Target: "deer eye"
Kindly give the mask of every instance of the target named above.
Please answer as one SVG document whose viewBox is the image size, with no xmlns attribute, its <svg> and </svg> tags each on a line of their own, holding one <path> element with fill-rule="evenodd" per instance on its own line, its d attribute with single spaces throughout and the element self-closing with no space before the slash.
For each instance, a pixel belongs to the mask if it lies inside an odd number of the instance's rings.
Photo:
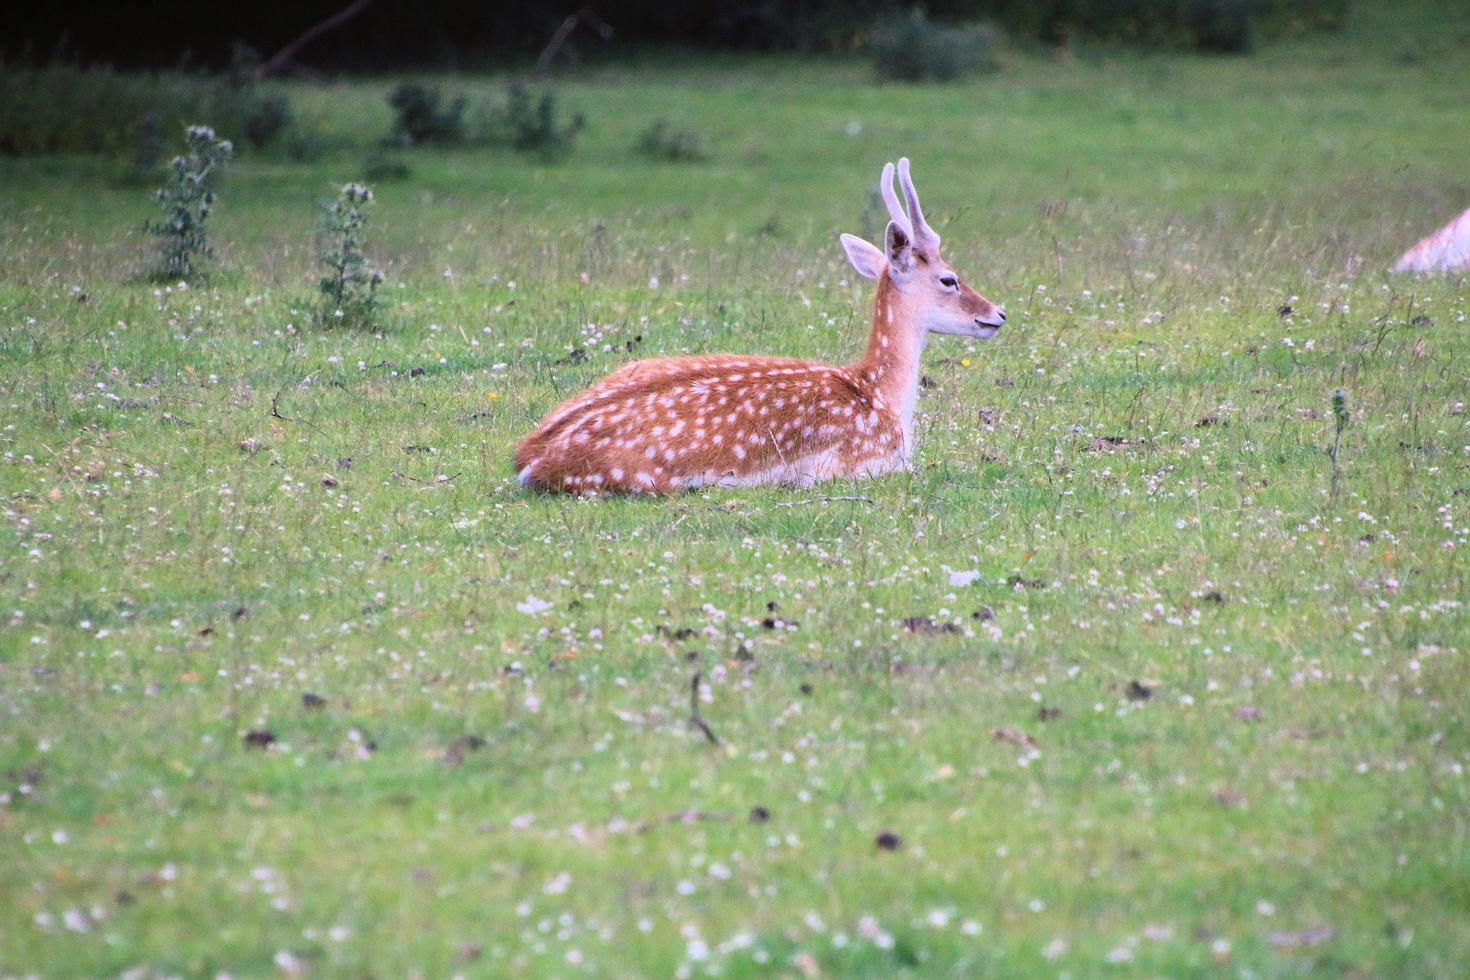
<svg viewBox="0 0 1470 980">
<path fill-rule="evenodd" d="M 940 280 L 941 285 L 948 289 L 953 289 L 957 288 L 957 279 L 953 276 L 946 275 L 941 277 Z"/>
</svg>

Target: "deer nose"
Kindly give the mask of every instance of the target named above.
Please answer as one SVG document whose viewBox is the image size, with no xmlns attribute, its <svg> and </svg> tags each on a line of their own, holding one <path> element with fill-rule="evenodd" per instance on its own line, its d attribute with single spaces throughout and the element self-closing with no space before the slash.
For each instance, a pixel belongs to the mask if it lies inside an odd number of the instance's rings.
<svg viewBox="0 0 1470 980">
<path fill-rule="evenodd" d="M 974 321 L 977 325 L 991 327 L 998 327 L 1005 323 L 1006 316 L 1003 310 L 999 306 L 994 306 L 992 315 L 988 318 L 979 316 L 974 317 Z"/>
</svg>

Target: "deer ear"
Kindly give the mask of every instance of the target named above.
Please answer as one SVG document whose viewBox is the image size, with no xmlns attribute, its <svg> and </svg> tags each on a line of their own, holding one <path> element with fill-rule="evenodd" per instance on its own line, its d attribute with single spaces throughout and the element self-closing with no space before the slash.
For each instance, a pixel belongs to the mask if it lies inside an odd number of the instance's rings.
<svg viewBox="0 0 1470 980">
<path fill-rule="evenodd" d="M 894 220 L 888 224 L 885 235 L 886 259 L 892 276 L 903 277 L 913 270 L 915 260 L 911 234 Z"/>
<path fill-rule="evenodd" d="M 883 253 L 876 246 L 861 238 L 848 234 L 841 234 L 840 239 L 849 260 L 856 271 L 864 277 L 877 280 L 880 276 L 886 263 Z"/>
</svg>

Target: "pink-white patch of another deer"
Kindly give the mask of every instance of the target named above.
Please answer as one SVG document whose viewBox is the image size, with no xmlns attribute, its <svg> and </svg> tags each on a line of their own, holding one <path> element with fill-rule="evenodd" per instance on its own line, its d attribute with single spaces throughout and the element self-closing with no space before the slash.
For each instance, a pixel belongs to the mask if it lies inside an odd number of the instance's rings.
<svg viewBox="0 0 1470 980">
<path fill-rule="evenodd" d="M 1394 267 L 1394 271 L 1423 273 L 1460 271 L 1470 269 L 1470 208 L 1439 230 L 1425 238 L 1403 254 Z"/>
<path fill-rule="evenodd" d="M 587 495 L 611 493 L 664 494 L 710 485 L 737 486 L 764 484 L 809 485 L 828 479 L 870 477 L 908 468 L 913 454 L 913 416 L 922 351 L 930 334 L 951 334 L 980 339 L 992 338 L 1006 320 L 1003 310 L 971 289 L 940 256 L 940 240 L 925 219 L 904 158 L 895 170 L 909 208 L 906 214 L 894 190 L 895 165 L 885 165 L 880 188 L 890 214 L 882 248 L 849 234 L 840 237 L 848 258 L 859 273 L 877 281 L 870 338 L 865 355 L 854 364 L 834 365 L 784 358 L 730 355 L 652 359 L 629 363 L 554 409 L 516 450 L 515 467 L 520 484 L 545 491 Z"/>
</svg>

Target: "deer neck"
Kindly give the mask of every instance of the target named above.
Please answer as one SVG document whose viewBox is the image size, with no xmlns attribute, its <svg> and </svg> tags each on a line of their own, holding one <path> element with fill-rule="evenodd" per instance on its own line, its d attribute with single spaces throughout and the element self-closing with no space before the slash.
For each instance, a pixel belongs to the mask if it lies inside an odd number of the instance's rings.
<svg viewBox="0 0 1470 980">
<path fill-rule="evenodd" d="M 903 432 L 902 454 L 906 457 L 912 453 L 913 414 L 918 388 L 920 361 L 926 338 L 925 332 L 918 327 L 902 296 L 886 273 L 879 280 L 875 298 L 871 333 L 865 357 L 856 365 L 856 373 L 871 389 L 871 394 L 881 400 L 883 406 L 899 415 Z"/>
</svg>

